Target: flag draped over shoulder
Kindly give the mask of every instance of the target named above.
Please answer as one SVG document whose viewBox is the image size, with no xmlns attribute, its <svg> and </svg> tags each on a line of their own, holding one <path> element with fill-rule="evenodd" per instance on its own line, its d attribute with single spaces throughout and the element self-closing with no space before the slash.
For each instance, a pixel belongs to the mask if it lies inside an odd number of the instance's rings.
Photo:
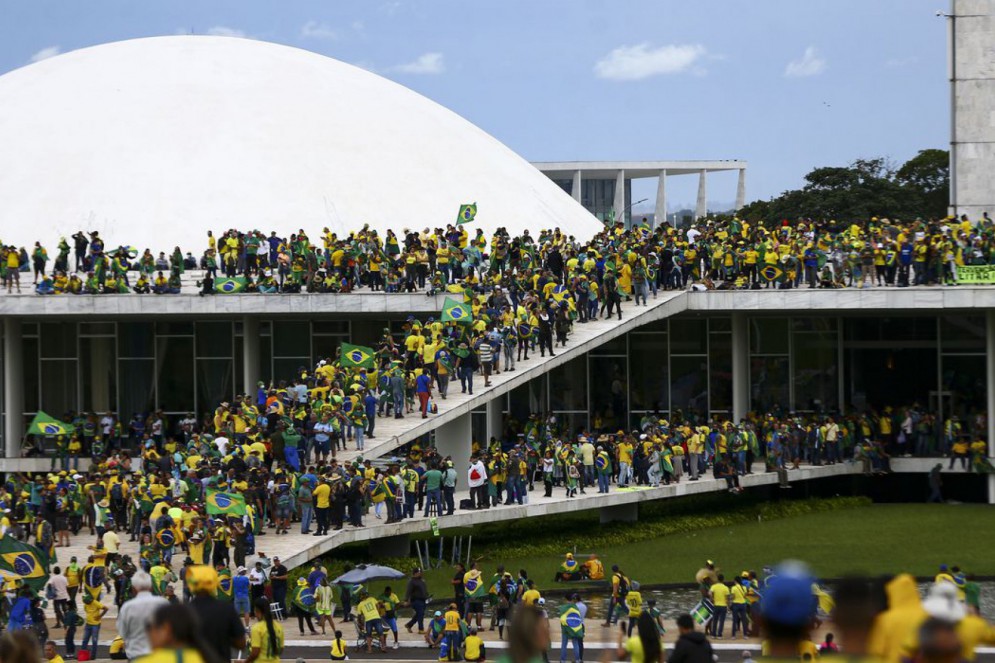
<svg viewBox="0 0 995 663">
<path fill-rule="evenodd" d="M 221 568 L 218 572 L 219 579 L 217 595 L 217 599 L 232 601 L 233 597 L 232 575 L 230 570 L 226 568 Z"/>
<path fill-rule="evenodd" d="M 472 311 L 468 305 L 456 301 L 446 296 L 444 303 L 440 320 L 443 322 L 455 322 L 463 324 L 470 324 L 473 320 Z"/>
<path fill-rule="evenodd" d="M 206 510 L 209 515 L 242 516 L 246 515 L 246 504 L 243 496 L 237 494 L 208 490 L 206 501 Z"/>
<path fill-rule="evenodd" d="M 39 410 L 28 427 L 27 434 L 45 436 L 69 435 L 73 432 L 74 428 L 71 424 L 65 423 L 54 418 L 44 412 Z"/>
<path fill-rule="evenodd" d="M 8 534 L 0 540 L 0 569 L 7 571 L 20 577 L 24 583 L 36 590 L 40 590 L 47 583 L 49 576 L 47 571 L 48 561 L 47 555 L 36 547 L 18 541 Z"/>
<path fill-rule="evenodd" d="M 245 277 L 235 277 L 231 278 L 225 277 L 220 277 L 215 280 L 214 287 L 215 292 L 219 294 L 231 294 L 244 292 L 246 288 L 247 282 Z"/>
<path fill-rule="evenodd" d="M 341 365 L 345 368 L 358 368 L 375 369 L 375 351 L 370 347 L 341 343 Z"/>
<path fill-rule="evenodd" d="M 82 571 L 82 583 L 84 588 L 95 600 L 99 599 L 104 587 L 104 583 L 107 578 L 107 567 L 102 563 L 99 564 L 92 563 L 85 565 Z"/>
<path fill-rule="evenodd" d="M 462 225 L 473 221 L 477 212 L 477 206 L 475 202 L 471 204 L 464 204 L 460 206 L 457 221 L 457 225 Z"/>
<path fill-rule="evenodd" d="M 560 617 L 561 630 L 569 637 L 579 638 L 584 636 L 584 621 L 578 608 L 573 605 L 569 605 L 563 612 Z"/>
</svg>

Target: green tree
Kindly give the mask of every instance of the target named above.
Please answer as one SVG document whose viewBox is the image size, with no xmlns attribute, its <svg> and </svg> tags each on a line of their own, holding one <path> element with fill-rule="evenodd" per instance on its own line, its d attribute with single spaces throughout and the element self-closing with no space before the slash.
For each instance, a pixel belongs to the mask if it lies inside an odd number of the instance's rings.
<svg viewBox="0 0 995 663">
<path fill-rule="evenodd" d="M 739 209 L 740 216 L 752 222 L 778 223 L 782 220 L 794 221 L 803 218 L 848 222 L 867 219 L 874 216 L 896 219 L 912 219 L 918 217 L 941 217 L 945 215 L 949 186 L 949 177 L 946 151 L 933 149 L 923 151 L 896 170 L 883 158 L 857 160 L 845 167 L 832 166 L 815 168 L 805 176 L 805 185 L 800 189 L 787 191 L 768 201 L 755 201 Z"/>
<path fill-rule="evenodd" d="M 895 179 L 903 185 L 920 193 L 924 207 L 922 216 L 939 217 L 946 215 L 950 197 L 949 168 L 949 154 L 947 150 L 933 149 L 922 150 L 914 157 L 905 163 L 895 174 Z"/>
</svg>

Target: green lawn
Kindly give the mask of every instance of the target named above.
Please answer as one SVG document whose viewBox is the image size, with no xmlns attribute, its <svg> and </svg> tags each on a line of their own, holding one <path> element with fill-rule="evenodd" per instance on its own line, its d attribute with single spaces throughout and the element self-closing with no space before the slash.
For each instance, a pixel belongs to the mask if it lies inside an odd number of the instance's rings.
<svg viewBox="0 0 995 663">
<path fill-rule="evenodd" d="M 597 553 L 607 566 L 618 564 L 629 576 L 644 583 L 689 583 L 706 558 L 712 559 L 727 573 L 760 568 L 788 557 L 808 562 L 820 577 L 833 577 L 848 573 L 884 574 L 905 571 L 924 576 L 933 575 L 940 563 L 956 564 L 977 575 L 995 575 L 995 561 L 990 552 L 995 539 L 995 507 L 980 505 L 877 505 L 761 522 L 708 529 L 599 550 L 580 550 Z M 551 579 L 563 557 L 541 556 L 512 559 L 492 559 L 484 548 L 473 553 L 485 555 L 479 564 L 488 578 L 500 562 L 513 572 L 525 567 L 543 590 L 553 586 Z M 426 574 L 430 589 L 435 596 L 450 596 L 451 569 L 440 569 Z M 403 581 L 395 584 L 395 592 L 403 588 Z"/>
</svg>

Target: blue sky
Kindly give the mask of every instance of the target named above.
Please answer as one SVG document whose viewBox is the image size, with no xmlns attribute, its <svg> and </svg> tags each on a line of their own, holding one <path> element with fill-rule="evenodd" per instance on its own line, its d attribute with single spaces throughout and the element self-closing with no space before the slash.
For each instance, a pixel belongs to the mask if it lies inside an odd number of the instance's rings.
<svg viewBox="0 0 995 663">
<path fill-rule="evenodd" d="M 86 0 L 0 0 L 0 73 L 46 56 L 109 41 L 182 32 L 236 34 L 301 47 L 372 69 L 418 91 L 468 118 L 530 160 L 616 159 L 748 159 L 747 199 L 765 198 L 801 184 L 803 175 L 814 166 L 846 163 L 858 157 L 887 156 L 900 163 L 924 147 L 947 147 L 949 115 L 946 76 L 946 28 L 934 12 L 947 6 L 946 0 L 326 0 L 265 1 L 254 0 Z M 696 179 L 672 177 L 667 190 L 672 204 L 694 202 Z M 735 196 L 735 174 L 713 176 L 709 182 L 710 199 L 730 202 Z M 655 182 L 636 183 L 633 198 L 653 197 Z"/>
</svg>

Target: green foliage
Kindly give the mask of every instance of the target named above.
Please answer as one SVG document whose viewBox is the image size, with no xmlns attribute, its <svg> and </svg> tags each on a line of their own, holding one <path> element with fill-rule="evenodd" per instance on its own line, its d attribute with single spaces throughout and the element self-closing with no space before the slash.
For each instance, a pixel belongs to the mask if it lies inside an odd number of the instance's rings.
<svg viewBox="0 0 995 663">
<path fill-rule="evenodd" d="M 758 518 L 769 520 L 821 512 L 870 506 L 873 501 L 864 497 L 839 497 L 828 499 L 819 499 L 727 506 L 721 510 L 708 510 L 680 515 L 644 509 L 637 526 L 630 523 L 614 523 L 592 527 L 558 526 L 552 523 L 539 525 L 531 519 L 506 526 L 500 538 L 480 537 L 474 532 L 474 549 L 490 559 L 506 560 L 532 556 L 562 554 L 567 551 L 609 548 L 672 535 L 754 521 Z M 535 537 L 537 530 L 544 535 L 540 538 Z"/>
<path fill-rule="evenodd" d="M 793 220 L 808 218 L 816 220 L 835 220 L 845 223 L 856 220 L 865 220 L 873 216 L 910 220 L 918 217 L 941 218 L 946 215 L 949 196 L 949 154 L 944 150 L 926 149 L 895 170 L 885 159 L 858 159 L 846 167 L 817 167 L 806 175 L 804 188 L 787 191 L 769 201 L 754 201 L 739 210 L 740 216 L 754 223 L 765 221 L 768 225 L 779 223 L 782 219 Z"/>
</svg>

